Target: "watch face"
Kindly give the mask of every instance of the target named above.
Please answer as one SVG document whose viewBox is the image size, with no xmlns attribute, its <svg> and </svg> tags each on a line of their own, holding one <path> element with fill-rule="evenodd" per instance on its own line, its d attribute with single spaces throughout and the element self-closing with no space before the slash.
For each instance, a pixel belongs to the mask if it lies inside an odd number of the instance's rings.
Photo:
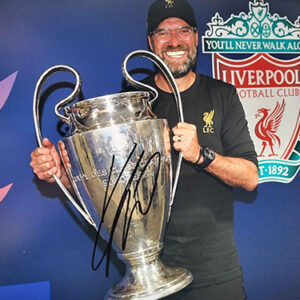
<svg viewBox="0 0 300 300">
<path fill-rule="evenodd" d="M 204 160 L 200 166 L 201 168 L 205 168 L 209 166 L 211 162 L 215 159 L 215 153 L 213 149 L 207 146 L 203 146 L 200 151 L 204 159 Z"/>
<path fill-rule="evenodd" d="M 205 148 L 204 152 L 205 150 L 205 156 L 211 160 L 213 160 L 215 155 L 213 150 L 209 148 Z"/>
</svg>

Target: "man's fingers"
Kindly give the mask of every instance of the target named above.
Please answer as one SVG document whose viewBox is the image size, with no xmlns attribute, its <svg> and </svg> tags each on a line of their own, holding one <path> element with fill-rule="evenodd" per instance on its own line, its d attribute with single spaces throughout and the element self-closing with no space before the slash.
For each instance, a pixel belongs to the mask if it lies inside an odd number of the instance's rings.
<svg viewBox="0 0 300 300">
<path fill-rule="evenodd" d="M 57 175 L 59 179 L 62 174 L 60 157 L 57 151 L 55 146 L 48 138 L 44 138 L 42 142 L 44 147 L 39 147 L 34 150 L 31 154 L 31 160 L 30 165 L 33 169 L 34 173 L 36 174 L 39 179 L 48 181 L 49 182 L 55 182 L 53 175 Z"/>
<path fill-rule="evenodd" d="M 46 180 L 49 182 L 54 182 L 54 179 L 52 180 L 53 175 L 57 175 L 60 179 L 61 175 L 61 170 L 55 164 L 54 160 L 50 161 L 48 161 L 42 164 L 34 165 L 32 166 L 33 168 L 34 173 L 38 176 L 38 178 L 42 180 Z"/>
<path fill-rule="evenodd" d="M 189 133 L 189 131 L 185 129 L 173 129 L 173 132 L 174 136 L 183 136 Z"/>
<path fill-rule="evenodd" d="M 49 170 L 45 172 L 36 173 L 37 177 L 41 180 L 44 180 L 51 183 L 54 182 L 55 182 L 55 180 L 53 176 L 55 173 L 55 171 L 51 170 Z"/>
<path fill-rule="evenodd" d="M 30 164 L 32 166 L 36 166 L 41 165 L 48 162 L 52 162 L 54 166 L 55 164 L 55 163 L 54 159 L 52 155 L 46 152 L 45 154 L 44 152 L 40 154 L 34 153 L 36 154 L 32 154 L 32 160 Z"/>
<path fill-rule="evenodd" d="M 196 126 L 193 124 L 188 123 L 184 122 L 180 122 L 173 128 L 184 129 L 196 129 Z"/>
<path fill-rule="evenodd" d="M 44 147 L 49 148 L 51 148 L 53 144 L 51 142 L 48 138 L 44 138 L 42 141 Z"/>
<path fill-rule="evenodd" d="M 44 172 L 50 170 L 54 168 L 56 169 L 56 165 L 54 160 L 53 159 L 49 160 L 44 160 L 39 158 L 39 160 L 32 161 L 30 164 L 33 169 L 34 169 L 35 173 L 42 172 Z M 56 171 L 55 169 L 54 171 Z"/>
<path fill-rule="evenodd" d="M 41 147 L 37 147 L 31 154 L 31 166 L 44 163 L 46 161 L 52 160 L 54 159 L 52 155 L 51 156 L 51 151 L 47 148 Z"/>
</svg>

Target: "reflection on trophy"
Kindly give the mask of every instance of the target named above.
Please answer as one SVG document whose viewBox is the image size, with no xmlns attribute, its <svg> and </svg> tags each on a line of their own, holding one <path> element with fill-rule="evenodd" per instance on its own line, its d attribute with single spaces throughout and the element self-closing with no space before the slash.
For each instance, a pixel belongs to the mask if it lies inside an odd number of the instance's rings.
<svg viewBox="0 0 300 300">
<path fill-rule="evenodd" d="M 107 242 L 107 246 L 100 261 L 96 263 L 93 254 L 93 269 L 97 268 L 106 255 L 106 268 L 107 274 L 110 254 L 112 247 L 127 266 L 127 272 L 123 279 L 108 291 L 105 299 L 159 299 L 182 289 L 192 281 L 192 273 L 182 268 L 171 268 L 164 265 L 159 259 L 159 253 L 163 246 L 162 242 L 178 180 L 181 160 L 177 167 L 173 185 L 168 124 L 165 119 L 157 119 L 151 111 L 151 103 L 157 98 L 157 91 L 151 87 L 133 80 L 126 70 L 126 63 L 131 57 L 142 56 L 150 59 L 161 69 L 171 85 L 180 111 L 181 107 L 180 97 L 175 80 L 166 66 L 155 54 L 147 51 L 135 51 L 128 55 L 123 62 L 123 73 L 130 85 L 144 89 L 142 91 L 121 93 L 94 98 L 70 104 L 77 96 L 80 90 L 81 82 L 79 75 L 73 68 L 61 65 L 50 68 L 42 75 L 37 84 L 34 99 L 34 118 L 38 142 L 42 147 L 42 140 L 39 122 L 39 100 L 42 87 L 46 80 L 55 73 L 61 71 L 74 73 L 77 81 L 75 89 L 70 96 L 56 104 L 55 111 L 58 117 L 69 125 L 68 133 L 59 143 L 61 157 L 79 202 L 75 200 L 57 177 L 55 179 L 69 199 L 83 216 L 100 234 Z M 64 106 L 64 116 L 59 112 Z M 179 110 L 179 119 L 183 115 Z"/>
</svg>

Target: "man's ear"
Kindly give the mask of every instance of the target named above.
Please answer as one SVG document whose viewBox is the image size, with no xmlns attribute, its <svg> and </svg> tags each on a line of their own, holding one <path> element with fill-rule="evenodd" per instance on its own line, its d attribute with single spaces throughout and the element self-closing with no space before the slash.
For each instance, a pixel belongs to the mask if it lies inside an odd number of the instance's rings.
<svg viewBox="0 0 300 300">
<path fill-rule="evenodd" d="M 151 50 L 152 52 L 153 50 L 152 40 L 150 36 L 149 35 L 147 36 L 148 40 L 149 46 Z"/>
</svg>

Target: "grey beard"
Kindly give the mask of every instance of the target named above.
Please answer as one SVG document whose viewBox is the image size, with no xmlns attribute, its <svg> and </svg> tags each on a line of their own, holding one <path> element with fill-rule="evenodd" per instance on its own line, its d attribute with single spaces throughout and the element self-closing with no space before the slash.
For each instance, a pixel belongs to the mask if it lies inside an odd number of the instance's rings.
<svg viewBox="0 0 300 300">
<path fill-rule="evenodd" d="M 183 77 L 187 74 L 189 73 L 189 71 L 193 69 L 196 63 L 197 55 L 197 51 L 192 51 L 192 52 L 188 57 L 187 62 L 183 65 L 179 67 L 169 65 L 165 60 L 164 62 L 166 63 L 175 79 Z"/>
</svg>

